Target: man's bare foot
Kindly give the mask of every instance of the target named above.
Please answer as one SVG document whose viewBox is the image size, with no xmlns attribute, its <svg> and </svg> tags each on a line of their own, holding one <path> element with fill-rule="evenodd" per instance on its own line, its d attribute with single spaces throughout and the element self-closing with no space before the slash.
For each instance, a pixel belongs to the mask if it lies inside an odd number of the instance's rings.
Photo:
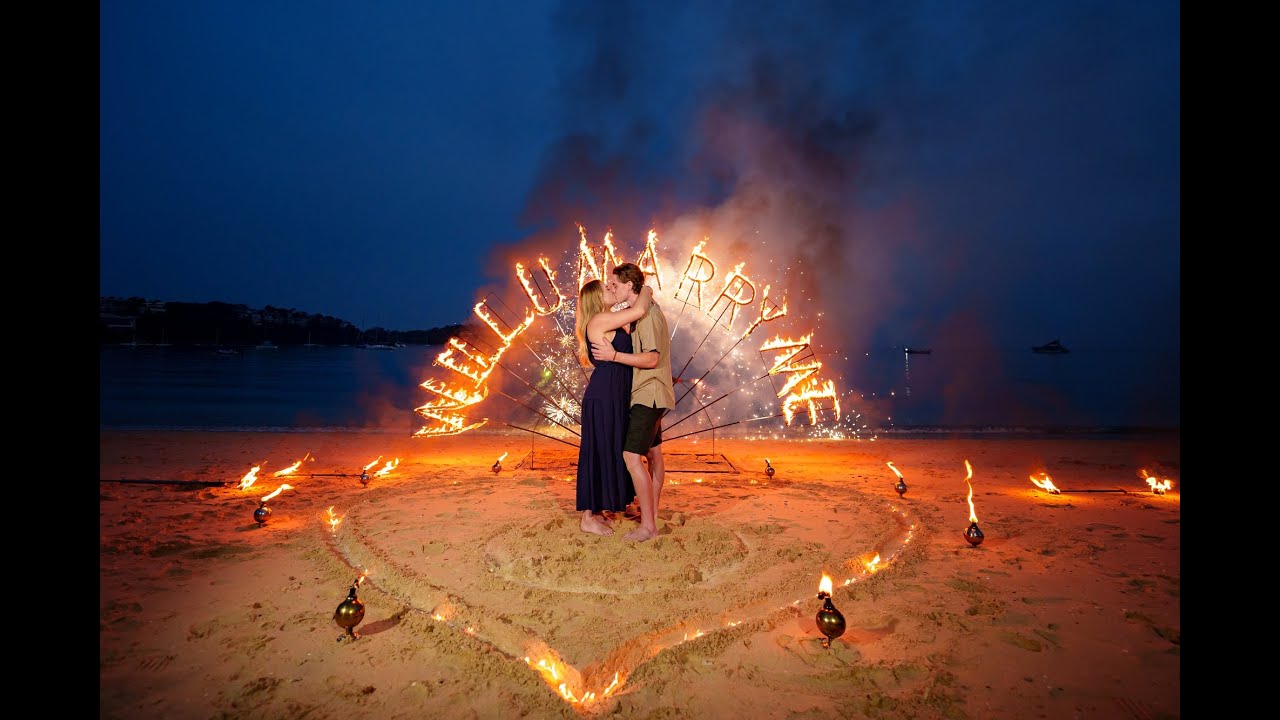
<svg viewBox="0 0 1280 720">
<path fill-rule="evenodd" d="M 606 536 L 612 535 L 613 531 L 611 527 L 597 519 L 593 517 L 589 519 L 584 518 L 580 524 L 581 531 Z"/>
<path fill-rule="evenodd" d="M 642 526 L 633 530 L 625 535 L 624 539 L 637 542 L 644 542 L 655 537 L 659 534 L 656 529 L 649 529 Z"/>
</svg>

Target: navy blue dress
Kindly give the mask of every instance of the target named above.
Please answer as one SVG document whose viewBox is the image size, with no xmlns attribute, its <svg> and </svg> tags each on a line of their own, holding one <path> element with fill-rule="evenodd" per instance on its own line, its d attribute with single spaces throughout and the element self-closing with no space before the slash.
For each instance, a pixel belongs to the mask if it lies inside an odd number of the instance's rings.
<svg viewBox="0 0 1280 720">
<path fill-rule="evenodd" d="M 633 368 L 613 361 L 599 361 L 592 357 L 591 361 L 594 367 L 582 399 L 582 430 L 577 467 L 577 511 L 590 510 L 594 513 L 605 511 L 622 512 L 635 496 L 634 486 L 622 456 L 629 415 Z M 632 352 L 632 336 L 620 328 L 615 331 L 610 345 L 619 352 Z"/>
</svg>

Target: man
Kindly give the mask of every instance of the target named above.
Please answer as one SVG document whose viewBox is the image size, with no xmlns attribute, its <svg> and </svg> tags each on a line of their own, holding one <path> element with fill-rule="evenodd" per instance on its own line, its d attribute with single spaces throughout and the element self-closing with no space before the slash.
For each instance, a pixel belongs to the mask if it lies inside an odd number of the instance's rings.
<svg viewBox="0 0 1280 720">
<path fill-rule="evenodd" d="M 592 357 L 602 361 L 612 360 L 634 368 L 627 435 L 624 444 L 623 457 L 634 484 L 640 511 L 640 526 L 623 537 L 629 541 L 643 542 L 657 536 L 656 517 L 664 476 L 661 429 L 661 418 L 675 405 L 670 358 L 670 335 L 663 311 L 655 300 L 646 314 L 637 323 L 632 335 L 633 353 L 618 353 L 608 344 L 592 343 Z M 607 283 L 616 296 L 633 304 L 645 284 L 645 275 L 635 263 L 623 263 L 614 268 Z"/>
</svg>

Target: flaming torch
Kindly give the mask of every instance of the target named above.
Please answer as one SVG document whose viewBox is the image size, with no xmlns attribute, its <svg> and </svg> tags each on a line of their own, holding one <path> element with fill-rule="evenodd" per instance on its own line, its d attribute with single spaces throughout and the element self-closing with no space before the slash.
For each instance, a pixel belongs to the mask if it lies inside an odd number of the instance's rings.
<svg viewBox="0 0 1280 720">
<path fill-rule="evenodd" d="M 384 467 L 375 473 L 375 476 L 382 477 L 386 476 L 399 465 L 401 461 L 399 457 L 387 462 Z"/>
<path fill-rule="evenodd" d="M 376 459 L 363 467 L 359 476 L 359 479 L 362 485 L 367 486 L 369 479 L 368 471 L 381 460 L 382 456 L 380 454 Z"/>
<path fill-rule="evenodd" d="M 766 458 L 766 466 L 765 473 L 770 478 L 774 477 L 775 471 L 768 458 Z"/>
<path fill-rule="evenodd" d="M 336 639 L 340 642 L 345 639 L 353 641 L 359 637 L 354 628 L 363 620 L 365 613 L 364 603 L 358 598 L 356 593 L 358 586 L 365 580 L 365 574 L 361 574 L 350 586 L 347 598 L 341 602 L 335 611 L 334 618 L 336 623 L 345 630 L 345 634 L 341 635 Z"/>
<path fill-rule="evenodd" d="M 972 477 L 972 468 L 967 458 L 965 464 L 967 471 L 966 483 L 968 484 L 969 490 L 967 499 L 970 511 L 969 518 L 971 524 L 967 529 L 964 534 L 965 539 L 969 542 L 971 546 L 976 547 L 983 541 L 984 537 L 982 532 L 977 524 L 977 519 L 973 501 L 973 489 L 970 480 Z"/>
<path fill-rule="evenodd" d="M 844 617 L 832 603 L 832 579 L 824 573 L 820 582 L 820 587 L 817 597 L 824 601 L 815 618 L 819 629 L 825 637 L 821 644 L 825 648 L 830 648 L 831 640 L 838 638 L 844 633 L 846 625 Z"/>
<path fill-rule="evenodd" d="M 1162 495 L 1172 487 L 1172 481 L 1167 479 L 1161 481 L 1157 476 L 1149 475 L 1145 469 L 1141 469 L 1141 474 L 1150 487 L 1153 494 Z"/>
<path fill-rule="evenodd" d="M 278 495 L 285 490 L 292 489 L 292 485 L 282 484 L 277 490 L 260 499 L 260 505 L 254 512 L 254 520 L 258 523 L 259 527 L 263 526 L 272 513 L 271 509 L 266 506 L 266 502 Z"/>
<path fill-rule="evenodd" d="M 501 472 L 502 468 L 501 464 L 502 460 L 506 458 L 509 453 L 505 452 L 496 459 L 494 463 L 491 467 L 492 472 L 496 475 Z"/>
<path fill-rule="evenodd" d="M 1039 475 L 1040 479 L 1034 474 L 1029 478 L 1033 484 L 1051 494 L 1061 494 L 1061 490 L 1054 485 L 1051 478 L 1047 473 L 1042 471 Z"/>
<path fill-rule="evenodd" d="M 907 489 L 903 476 L 893 464 L 892 461 L 887 461 L 886 464 L 898 477 L 898 481 L 895 488 L 900 497 L 904 496 Z"/>
</svg>

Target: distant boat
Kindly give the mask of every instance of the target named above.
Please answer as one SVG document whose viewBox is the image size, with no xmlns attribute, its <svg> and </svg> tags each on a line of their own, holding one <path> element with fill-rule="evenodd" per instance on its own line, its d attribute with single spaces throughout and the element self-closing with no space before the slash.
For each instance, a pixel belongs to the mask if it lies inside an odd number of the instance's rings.
<svg viewBox="0 0 1280 720">
<path fill-rule="evenodd" d="M 304 345 L 304 347 L 316 347 L 319 345 L 312 342 L 311 332 L 309 330 L 308 334 L 307 341 Z"/>
<path fill-rule="evenodd" d="M 389 350 L 394 348 L 393 346 L 384 344 L 368 344 L 366 345 L 360 346 L 366 349 L 384 349 Z"/>
<path fill-rule="evenodd" d="M 1035 346 L 1031 347 L 1032 352 L 1040 354 L 1067 354 L 1071 351 L 1061 344 L 1059 340 L 1056 339 L 1043 345 Z"/>
<path fill-rule="evenodd" d="M 222 355 L 239 355 L 239 351 L 235 349 L 229 348 L 219 348 L 215 350 L 215 354 Z"/>
<path fill-rule="evenodd" d="M 262 350 L 274 350 L 279 348 L 271 341 L 269 340 L 264 340 L 263 342 L 255 346 L 255 349 Z"/>
<path fill-rule="evenodd" d="M 932 350 L 929 348 L 906 348 L 906 354 L 919 354 L 926 355 L 931 354 Z"/>
</svg>

